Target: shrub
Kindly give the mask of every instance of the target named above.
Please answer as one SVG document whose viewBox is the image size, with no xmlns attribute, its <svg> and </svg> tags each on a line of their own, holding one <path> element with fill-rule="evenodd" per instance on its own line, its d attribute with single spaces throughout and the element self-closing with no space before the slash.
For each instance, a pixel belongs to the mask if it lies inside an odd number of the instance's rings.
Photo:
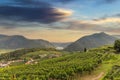
<svg viewBox="0 0 120 80">
<path fill-rule="evenodd" d="M 114 49 L 118 52 L 120 52 L 120 40 L 116 40 L 114 44 Z"/>
</svg>

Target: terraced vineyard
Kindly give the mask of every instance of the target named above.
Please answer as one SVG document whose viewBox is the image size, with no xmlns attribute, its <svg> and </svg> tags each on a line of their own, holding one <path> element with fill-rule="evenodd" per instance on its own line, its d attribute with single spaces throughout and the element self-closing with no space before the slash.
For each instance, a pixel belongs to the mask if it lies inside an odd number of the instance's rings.
<svg viewBox="0 0 120 80">
<path fill-rule="evenodd" d="M 70 77 L 74 76 L 77 73 L 81 74 L 86 73 L 90 74 L 101 62 L 102 64 L 102 61 L 104 58 L 106 56 L 98 52 L 95 52 L 98 50 L 92 50 L 84 53 L 76 52 L 77 53 L 72 53 L 68 55 L 62 57 L 40 61 L 39 62 L 38 64 L 27 65 L 23 65 L 19 66 L 6 68 L 0 69 L 0 79 L 7 80 L 12 80 L 10 79 L 15 80 L 13 79 L 22 80 L 51 80 L 55 79 L 66 80 L 71 79 Z M 105 50 L 101 51 L 104 52 L 104 51 Z"/>
<path fill-rule="evenodd" d="M 105 62 L 109 61 L 110 60 L 117 60 L 116 55 L 114 53 L 114 49 L 111 47 L 103 47 L 101 48 L 93 49 L 86 52 L 76 52 L 70 53 L 60 57 L 54 58 L 47 58 L 43 60 L 39 59 L 38 62 L 39 63 L 24 65 L 26 64 L 24 64 L 17 66 L 8 67 L 2 68 L 0 70 L 0 79 L 3 80 L 74 80 L 74 76 L 78 75 L 77 74 L 81 75 L 86 74 L 90 74 L 98 67 Z M 26 56 L 29 55 L 36 53 L 37 52 L 31 51 L 33 52 L 28 52 L 31 54 L 25 54 Z M 56 50 L 50 50 L 50 49 L 46 51 L 49 52 L 54 51 Z M 43 53 L 46 50 L 42 50 Z M 55 51 L 58 52 L 62 52 L 60 51 Z M 36 51 L 39 52 L 39 51 L 40 50 Z M 9 60 L 11 60 L 10 57 Z"/>
</svg>

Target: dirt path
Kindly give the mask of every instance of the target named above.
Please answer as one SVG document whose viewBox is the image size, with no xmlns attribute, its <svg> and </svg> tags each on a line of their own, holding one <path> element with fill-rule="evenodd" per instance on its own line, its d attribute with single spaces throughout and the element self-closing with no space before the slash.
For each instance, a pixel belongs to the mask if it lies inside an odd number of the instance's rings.
<svg viewBox="0 0 120 80">
<path fill-rule="evenodd" d="M 96 74 L 94 73 L 90 75 L 86 75 L 81 77 L 82 76 L 76 76 L 78 77 L 74 80 L 99 80 L 103 77 L 105 73 L 104 72 L 100 72 L 98 75 L 98 73 Z"/>
<path fill-rule="evenodd" d="M 99 80 L 102 76 L 103 78 L 104 73 L 105 72 L 101 72 L 98 76 L 92 79 L 93 80 Z"/>
</svg>

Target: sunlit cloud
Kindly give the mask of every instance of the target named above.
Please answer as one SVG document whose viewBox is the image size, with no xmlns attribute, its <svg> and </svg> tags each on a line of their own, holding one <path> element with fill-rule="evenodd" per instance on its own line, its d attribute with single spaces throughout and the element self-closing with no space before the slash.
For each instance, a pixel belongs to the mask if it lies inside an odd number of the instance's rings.
<svg viewBox="0 0 120 80">
<path fill-rule="evenodd" d="M 65 27 L 58 28 L 61 29 L 71 30 L 80 31 L 97 31 L 110 32 L 114 32 L 112 31 L 113 29 L 115 33 L 116 30 L 120 28 L 120 24 L 119 26 L 120 22 L 120 18 L 108 18 L 110 17 L 103 19 L 98 19 L 94 20 L 96 19 L 92 20 L 72 20 L 65 23 L 69 26 Z"/>
<path fill-rule="evenodd" d="M 88 20 L 83 20 L 77 21 L 77 23 L 81 23 L 86 24 L 84 23 L 89 24 L 87 23 L 92 24 L 97 24 L 95 25 L 99 24 L 98 25 L 110 23 L 120 23 L 120 18 L 106 18 L 104 19 L 100 19 Z"/>
<path fill-rule="evenodd" d="M 73 11 L 69 10 L 62 9 L 60 8 L 56 8 L 55 11 L 57 13 L 63 14 L 63 17 L 67 17 L 72 15 L 73 13 Z M 58 17 L 59 17 L 59 16 L 58 15 Z"/>
</svg>

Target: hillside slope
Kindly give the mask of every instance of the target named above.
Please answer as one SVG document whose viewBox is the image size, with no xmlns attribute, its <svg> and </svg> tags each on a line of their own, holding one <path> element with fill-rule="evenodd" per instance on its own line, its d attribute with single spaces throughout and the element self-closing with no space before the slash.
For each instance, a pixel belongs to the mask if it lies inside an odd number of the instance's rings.
<svg viewBox="0 0 120 80">
<path fill-rule="evenodd" d="M 63 50 L 72 51 L 83 51 L 85 47 L 86 49 L 87 47 L 87 49 L 99 47 L 104 45 L 113 44 L 114 42 L 117 38 L 114 37 L 107 34 L 103 32 L 99 33 L 98 33 L 91 35 L 83 37 L 71 44 Z"/>
<path fill-rule="evenodd" d="M 54 47 L 51 43 L 45 40 L 41 40 L 40 38 L 40 40 L 36 40 L 28 39 L 22 36 L 18 35 L 10 36 L 0 35 L 0 49 L 11 49 L 24 48 L 49 48 Z"/>
</svg>

